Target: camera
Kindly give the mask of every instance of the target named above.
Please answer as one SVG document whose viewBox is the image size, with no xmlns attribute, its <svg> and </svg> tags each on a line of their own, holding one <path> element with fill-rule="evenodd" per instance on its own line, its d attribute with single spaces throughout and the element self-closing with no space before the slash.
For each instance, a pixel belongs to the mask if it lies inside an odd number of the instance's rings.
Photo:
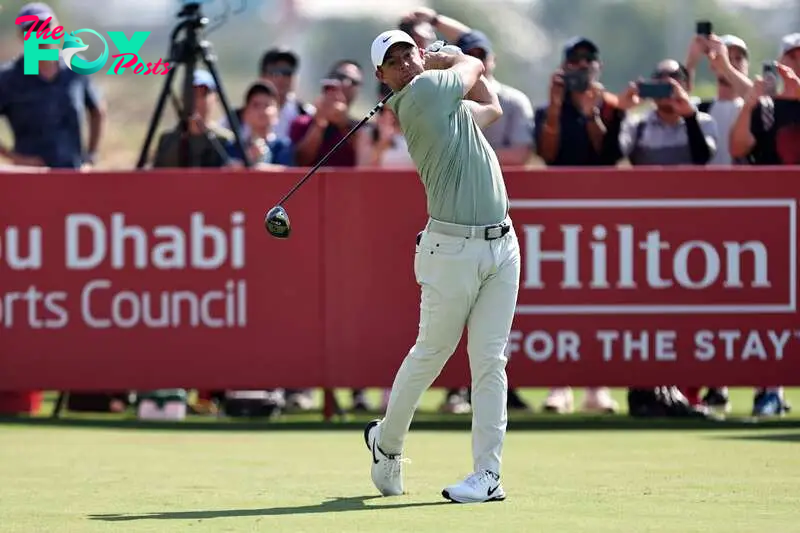
<svg viewBox="0 0 800 533">
<path fill-rule="evenodd" d="M 696 34 L 701 35 L 706 37 L 710 36 L 713 32 L 713 24 L 709 21 L 698 21 L 696 24 Z"/>
<path fill-rule="evenodd" d="M 568 70 L 563 74 L 564 86 L 566 91 L 576 93 L 582 93 L 588 90 L 590 85 L 590 78 L 588 69 L 579 69 L 577 70 Z"/>
</svg>

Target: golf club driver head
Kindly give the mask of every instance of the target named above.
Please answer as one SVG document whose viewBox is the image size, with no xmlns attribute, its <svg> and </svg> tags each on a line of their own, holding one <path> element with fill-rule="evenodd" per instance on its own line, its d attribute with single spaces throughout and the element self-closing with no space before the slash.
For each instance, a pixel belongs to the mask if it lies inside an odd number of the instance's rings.
<svg viewBox="0 0 800 533">
<path fill-rule="evenodd" d="M 291 227 L 287 212 L 282 206 L 278 205 L 269 210 L 266 215 L 264 223 L 267 230 L 272 236 L 281 239 L 285 239 L 289 238 L 291 231 Z"/>
</svg>

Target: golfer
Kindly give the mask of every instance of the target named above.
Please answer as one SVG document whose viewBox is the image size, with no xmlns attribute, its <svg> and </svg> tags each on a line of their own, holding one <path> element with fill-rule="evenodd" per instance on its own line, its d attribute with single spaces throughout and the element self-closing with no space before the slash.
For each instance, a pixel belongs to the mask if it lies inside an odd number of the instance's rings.
<svg viewBox="0 0 800 533">
<path fill-rule="evenodd" d="M 388 104 L 397 116 L 410 153 L 426 190 L 429 221 L 418 239 L 414 264 L 416 279 L 421 288 L 420 320 L 417 340 L 405 358 L 395 378 L 384 419 L 371 421 L 365 430 L 365 439 L 372 456 L 372 481 L 384 496 L 404 494 L 402 470 L 404 441 L 421 395 L 429 388 L 459 343 L 465 326 L 468 330 L 468 349 L 472 380 L 473 424 L 472 428 L 473 474 L 442 491 L 444 498 L 463 503 L 505 499 L 505 494 L 500 482 L 502 449 L 507 425 L 506 399 L 507 386 L 505 349 L 515 310 L 520 274 L 519 244 L 508 215 L 509 202 L 498 158 L 480 130 L 498 119 L 502 113 L 498 98 L 482 74 L 484 69 L 481 60 L 462 54 L 419 50 L 410 35 L 396 29 L 379 34 L 370 48 L 377 78 L 395 92 Z"/>
</svg>

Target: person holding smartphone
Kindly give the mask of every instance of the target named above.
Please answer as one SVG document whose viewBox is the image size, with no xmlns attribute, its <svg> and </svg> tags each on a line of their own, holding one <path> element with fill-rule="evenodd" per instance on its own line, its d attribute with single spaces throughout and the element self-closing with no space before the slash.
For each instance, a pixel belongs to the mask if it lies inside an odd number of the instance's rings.
<svg viewBox="0 0 800 533">
<path fill-rule="evenodd" d="M 712 33 L 708 34 L 700 33 L 702 23 L 698 23 L 698 33 L 691 42 L 687 56 L 686 66 L 689 73 L 689 88 L 693 87 L 693 82 L 697 65 L 704 56 L 708 59 L 710 67 L 717 79 L 717 95 L 713 99 L 701 101 L 697 109 L 714 117 L 718 131 L 718 147 L 709 165 L 727 165 L 744 162 L 731 157 L 728 140 L 729 133 L 744 104 L 744 98 L 749 92 L 753 84 L 748 76 L 749 66 L 749 48 L 743 39 L 733 35 L 718 36 Z"/>
<path fill-rule="evenodd" d="M 311 166 L 315 164 L 342 139 L 358 120 L 350 116 L 350 108 L 358 96 L 363 77 L 362 69 L 355 61 L 344 60 L 336 63 L 325 78 L 321 82 L 321 93 L 314 102 L 315 114 L 302 115 L 295 118 L 290 127 L 289 136 L 295 148 L 295 158 L 297 166 Z M 332 154 L 326 165 L 330 167 L 355 167 L 358 163 L 356 135 L 351 138 Z"/>
<path fill-rule="evenodd" d="M 612 165 L 616 163 L 604 156 L 608 150 L 607 143 L 615 139 L 606 137 L 609 121 L 616 117 L 620 122 L 624 116 L 624 110 L 618 109 L 618 99 L 605 91 L 599 81 L 602 66 L 599 49 L 593 41 L 584 37 L 575 37 L 565 44 L 562 64 L 551 77 L 548 104 L 537 109 L 534 116 L 536 148 L 537 153 L 548 166 L 579 166 Z"/>
<path fill-rule="evenodd" d="M 800 164 L 800 33 L 786 35 L 781 42 L 778 62 L 769 61 L 762 65 L 762 74 L 758 76 L 730 133 L 731 156 L 746 158 L 750 164 L 761 165 L 787 165 Z"/>
<path fill-rule="evenodd" d="M 620 156 L 627 157 L 632 165 L 706 165 L 716 152 L 718 134 L 715 121 L 711 116 L 698 110 L 687 93 L 689 78 L 688 70 L 676 60 L 669 59 L 659 62 L 649 80 L 629 85 L 629 90 L 639 99 L 651 100 L 656 108 L 642 116 L 625 121 L 621 128 L 618 146 Z"/>
<path fill-rule="evenodd" d="M 732 156 L 746 158 L 751 165 L 800 165 L 800 32 L 784 36 L 781 40 L 778 61 L 768 61 L 763 64 L 761 76 L 756 76 L 752 89 L 745 99 L 745 103 L 729 136 Z M 752 416 L 779 416 L 789 411 L 791 407 L 786 398 L 783 386 L 757 387 L 754 394 Z"/>
</svg>

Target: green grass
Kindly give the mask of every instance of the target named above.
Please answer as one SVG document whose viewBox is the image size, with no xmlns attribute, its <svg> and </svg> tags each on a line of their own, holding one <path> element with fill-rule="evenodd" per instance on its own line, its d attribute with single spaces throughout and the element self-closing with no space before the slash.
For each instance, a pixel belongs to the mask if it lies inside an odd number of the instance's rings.
<svg viewBox="0 0 800 533">
<path fill-rule="evenodd" d="M 755 424 L 746 421 L 753 393 L 745 388 L 733 391 L 735 413 L 724 423 L 634 420 L 626 416 L 549 416 L 540 414 L 514 415 L 505 444 L 503 481 L 509 499 L 501 503 L 465 506 L 445 503 L 440 489 L 471 471 L 469 416 L 447 417 L 433 413 L 443 392 L 429 391 L 407 442 L 406 496 L 380 499 L 369 479 L 370 456 L 363 444 L 361 425 L 367 415 L 332 424 L 319 424 L 319 414 L 291 415 L 275 423 L 241 423 L 197 417 L 183 423 L 138 423 L 120 416 L 67 414 L 61 421 L 40 417 L 0 421 L 0 528 L 4 533 L 50 531 L 86 532 L 369 531 L 504 531 L 605 532 L 800 532 L 797 509 L 800 486 L 800 421 L 796 416 Z M 546 391 L 531 390 L 524 393 L 538 407 Z M 795 389 L 788 390 L 789 399 L 800 397 Z M 339 392 L 346 408 L 347 391 Z M 614 391 L 620 401 L 624 391 Z"/>
<path fill-rule="evenodd" d="M 331 431 L 222 432 L 60 428 L 15 426 L 0 429 L 0 472 L 4 473 L 0 493 L 0 520 L 6 533 L 45 531 L 98 532 L 349 531 L 456 531 L 488 528 L 493 531 L 624 532 L 798 532 L 797 495 L 800 491 L 800 430 L 548 431 L 509 431 L 504 454 L 504 485 L 509 497 L 504 503 L 464 506 L 443 503 L 440 488 L 470 471 L 469 434 L 464 431 L 412 431 L 407 443 L 406 496 L 379 499 L 369 479 L 370 458 L 359 430 Z"/>
</svg>

